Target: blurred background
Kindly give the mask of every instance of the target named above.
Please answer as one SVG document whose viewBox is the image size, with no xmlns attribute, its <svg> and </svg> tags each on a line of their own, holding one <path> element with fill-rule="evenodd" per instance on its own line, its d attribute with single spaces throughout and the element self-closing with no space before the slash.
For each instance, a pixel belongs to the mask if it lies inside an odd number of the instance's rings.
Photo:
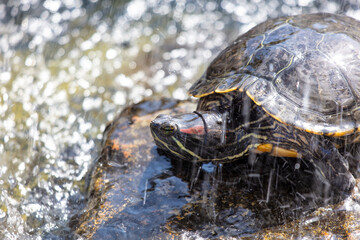
<svg viewBox="0 0 360 240">
<path fill-rule="evenodd" d="M 98 153 L 104 128 L 125 106 L 146 99 L 163 96 L 187 100 L 187 89 L 200 76 L 217 53 L 238 36 L 257 24 L 271 18 L 287 15 L 318 12 L 338 13 L 360 19 L 360 2 L 356 0 L 345 1 L 277 0 L 218 0 L 214 1 L 196 0 L 135 0 L 131 1 L 99 0 L 5 0 L 0 3 L 0 233 L 0 239 L 62 239 L 70 235 L 69 222 L 72 216 L 85 205 L 85 178 Z"/>
</svg>

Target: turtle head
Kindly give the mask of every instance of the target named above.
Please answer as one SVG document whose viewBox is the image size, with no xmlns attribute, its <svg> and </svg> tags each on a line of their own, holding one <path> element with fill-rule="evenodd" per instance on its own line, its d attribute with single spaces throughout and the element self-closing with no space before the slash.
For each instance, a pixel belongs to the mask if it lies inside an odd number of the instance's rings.
<svg viewBox="0 0 360 240">
<path fill-rule="evenodd" d="M 226 140 L 227 134 L 225 125 L 221 114 L 210 112 L 195 112 L 171 116 L 167 115 L 160 115 L 151 122 L 150 126 L 152 134 L 157 145 L 160 149 L 172 158 L 198 162 L 199 161 L 212 161 L 219 157 L 223 157 L 223 150 Z"/>
</svg>

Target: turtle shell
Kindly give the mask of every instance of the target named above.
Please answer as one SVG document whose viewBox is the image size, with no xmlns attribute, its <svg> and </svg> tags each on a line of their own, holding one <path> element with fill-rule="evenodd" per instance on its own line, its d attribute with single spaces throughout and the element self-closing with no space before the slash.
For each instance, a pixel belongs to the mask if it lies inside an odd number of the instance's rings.
<svg viewBox="0 0 360 240">
<path fill-rule="evenodd" d="M 313 133 L 340 136 L 346 135 L 359 130 L 360 124 L 360 23 L 353 18 L 332 14 L 318 13 L 279 18 L 270 20 L 258 25 L 239 37 L 216 57 L 205 73 L 189 90 L 190 96 L 201 97 L 214 93 L 224 93 L 237 90 L 246 93 L 257 105 L 261 106 L 270 115 L 279 121 Z"/>
</svg>

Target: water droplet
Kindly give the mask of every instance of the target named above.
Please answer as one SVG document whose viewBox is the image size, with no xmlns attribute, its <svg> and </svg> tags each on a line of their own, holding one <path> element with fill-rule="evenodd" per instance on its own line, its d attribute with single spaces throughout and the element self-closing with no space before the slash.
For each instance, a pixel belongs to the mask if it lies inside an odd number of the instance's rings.
<svg viewBox="0 0 360 240">
<path fill-rule="evenodd" d="M 117 55 L 117 51 L 114 49 L 111 48 L 107 50 L 106 53 L 106 58 L 110 60 L 113 59 L 115 59 Z"/>
<path fill-rule="evenodd" d="M 127 15 L 131 18 L 135 20 L 139 20 L 146 11 L 147 9 L 147 5 L 144 1 L 140 0 L 134 0 L 136 1 L 132 1 L 128 4 L 127 11 Z"/>
<path fill-rule="evenodd" d="M 61 5 L 61 1 L 51 0 L 46 0 L 43 4 L 44 7 L 49 10 L 53 12 L 57 12 Z"/>
</svg>

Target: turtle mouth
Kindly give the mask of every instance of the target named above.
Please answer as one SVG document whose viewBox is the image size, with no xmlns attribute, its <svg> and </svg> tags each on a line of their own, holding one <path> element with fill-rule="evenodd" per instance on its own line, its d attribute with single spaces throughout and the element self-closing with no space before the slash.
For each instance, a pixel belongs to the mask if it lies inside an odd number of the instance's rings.
<svg viewBox="0 0 360 240">
<path fill-rule="evenodd" d="M 174 158 L 186 160 L 187 155 L 182 152 L 180 148 L 176 147 L 177 146 L 174 141 L 175 137 L 172 135 L 163 135 L 159 129 L 161 125 L 155 122 L 151 122 L 151 133 L 159 150 L 165 155 L 171 158 L 176 157 Z"/>
</svg>

